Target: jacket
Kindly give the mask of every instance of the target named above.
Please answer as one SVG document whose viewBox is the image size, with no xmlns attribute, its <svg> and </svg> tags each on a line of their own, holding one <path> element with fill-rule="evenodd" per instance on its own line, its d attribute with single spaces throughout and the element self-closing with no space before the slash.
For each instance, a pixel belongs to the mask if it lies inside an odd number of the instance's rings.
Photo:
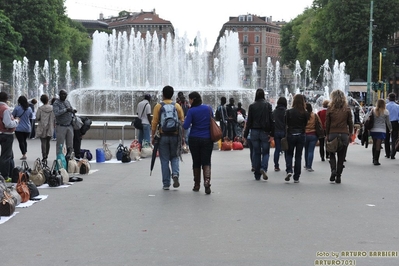
<svg viewBox="0 0 399 266">
<path fill-rule="evenodd" d="M 353 124 L 352 113 L 350 109 L 351 108 L 341 109 L 336 109 L 332 110 L 330 106 L 327 110 L 326 117 L 326 134 L 328 135 L 332 133 L 334 133 L 349 134 L 353 132 Z"/>
<path fill-rule="evenodd" d="M 14 134 L 14 132 L 18 124 L 17 120 L 14 120 L 14 119 L 11 114 L 10 110 L 7 104 L 3 102 L 0 102 L 0 134 Z"/>
<path fill-rule="evenodd" d="M 53 135 L 55 120 L 55 116 L 53 112 L 53 106 L 48 104 L 39 107 L 36 114 L 36 120 L 38 124 L 36 131 L 36 136 L 40 138 L 52 137 Z"/>
<path fill-rule="evenodd" d="M 19 105 L 15 107 L 12 113 L 13 116 L 15 117 L 19 117 L 20 119 L 18 126 L 17 126 L 15 131 L 20 132 L 31 132 L 31 124 L 30 120 L 32 117 L 32 111 L 30 107 L 28 107 L 25 111 L 22 106 Z"/>
<path fill-rule="evenodd" d="M 304 134 L 305 132 L 305 128 L 309 119 L 310 115 L 307 111 L 305 111 L 301 113 L 295 108 L 291 108 L 286 111 L 287 130 L 288 134 Z"/>
<path fill-rule="evenodd" d="M 285 118 L 286 107 L 282 105 L 278 105 L 273 112 L 273 117 L 275 125 L 275 132 L 284 132 L 286 131 L 286 127 Z"/>
<path fill-rule="evenodd" d="M 251 104 L 248 109 L 248 114 L 247 121 L 244 133 L 244 138 L 247 138 L 250 129 L 261 129 L 268 133 L 272 137 L 274 137 L 274 131 L 275 129 L 271 104 L 267 102 L 263 99 L 260 99 Z"/>
</svg>

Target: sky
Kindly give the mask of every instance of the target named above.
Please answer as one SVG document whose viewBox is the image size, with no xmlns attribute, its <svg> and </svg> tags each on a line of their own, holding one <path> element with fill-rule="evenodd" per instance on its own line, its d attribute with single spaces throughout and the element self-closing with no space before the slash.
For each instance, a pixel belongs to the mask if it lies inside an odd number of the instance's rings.
<svg viewBox="0 0 399 266">
<path fill-rule="evenodd" d="M 268 17 L 272 16 L 273 21 L 290 21 L 303 12 L 306 8 L 311 6 L 313 0 L 246 0 L 242 1 L 212 0 L 189 1 L 179 0 L 144 0 L 140 1 L 124 0 L 66 0 L 65 3 L 67 15 L 72 19 L 98 19 L 100 13 L 103 13 L 105 18 L 116 16 L 120 11 L 124 10 L 133 12 L 148 11 L 155 9 L 160 18 L 170 21 L 173 25 L 177 34 L 182 37 L 186 34 L 188 38 L 193 40 L 199 31 L 202 40 L 207 40 L 207 48 L 212 47 L 216 40 L 220 30 L 224 23 L 228 22 L 230 17 L 249 14 Z"/>
</svg>

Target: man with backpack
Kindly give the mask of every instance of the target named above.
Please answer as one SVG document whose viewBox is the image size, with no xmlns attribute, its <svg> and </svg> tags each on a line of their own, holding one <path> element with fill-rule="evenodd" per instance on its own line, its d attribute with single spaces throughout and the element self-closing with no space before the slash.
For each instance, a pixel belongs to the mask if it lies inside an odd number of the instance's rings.
<svg viewBox="0 0 399 266">
<path fill-rule="evenodd" d="M 184 113 L 182 108 L 179 104 L 172 101 L 174 90 L 172 86 L 165 86 L 162 91 L 163 99 L 161 102 L 156 104 L 153 110 L 153 117 L 151 125 L 151 137 L 153 145 L 154 143 L 154 137 L 158 129 L 160 133 L 159 148 L 159 154 L 161 165 L 163 188 L 165 190 L 169 190 L 172 178 L 173 182 L 173 187 L 176 188 L 180 187 L 179 180 L 179 159 L 181 152 L 182 143 L 184 140 L 184 133 L 181 125 L 184 121 Z M 169 165 L 169 161 L 171 165 L 171 171 Z"/>
</svg>

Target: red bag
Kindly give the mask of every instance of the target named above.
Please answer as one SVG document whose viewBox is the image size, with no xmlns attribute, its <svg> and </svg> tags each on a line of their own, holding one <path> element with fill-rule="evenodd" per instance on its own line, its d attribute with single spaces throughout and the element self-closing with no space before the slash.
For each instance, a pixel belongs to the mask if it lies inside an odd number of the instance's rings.
<svg viewBox="0 0 399 266">
<path fill-rule="evenodd" d="M 229 141 L 231 140 L 227 137 L 225 137 L 224 140 L 221 145 L 221 150 L 224 151 L 228 151 L 232 150 L 232 141 Z"/>
<path fill-rule="evenodd" d="M 130 146 L 130 149 L 137 148 L 138 148 L 139 151 L 141 151 L 141 145 L 137 139 L 133 140 Z"/>
<path fill-rule="evenodd" d="M 235 137 L 234 142 L 232 144 L 232 149 L 235 150 L 243 150 L 243 146 L 242 142 L 241 142 L 239 137 Z"/>
</svg>

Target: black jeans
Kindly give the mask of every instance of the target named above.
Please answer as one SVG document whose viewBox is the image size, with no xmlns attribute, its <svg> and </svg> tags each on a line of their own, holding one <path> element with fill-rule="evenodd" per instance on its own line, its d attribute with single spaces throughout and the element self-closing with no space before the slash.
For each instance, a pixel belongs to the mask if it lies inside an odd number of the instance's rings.
<svg viewBox="0 0 399 266">
<path fill-rule="evenodd" d="M 189 147 L 193 162 L 193 169 L 196 168 L 201 168 L 201 166 L 211 165 L 211 157 L 213 149 L 213 141 L 210 139 L 193 137 L 189 137 Z"/>
<path fill-rule="evenodd" d="M 331 133 L 328 140 L 326 141 L 330 141 L 337 137 L 340 137 L 344 146 L 344 147 L 335 153 L 329 153 L 330 155 L 330 162 L 329 160 L 331 172 L 336 172 L 337 175 L 341 175 L 343 171 L 344 163 L 345 158 L 349 142 L 349 138 L 348 134 L 339 134 Z M 336 159 L 335 154 L 337 154 L 337 158 Z"/>
<path fill-rule="evenodd" d="M 29 137 L 30 133 L 31 132 L 23 132 L 15 131 L 15 134 L 17 139 L 19 143 L 19 147 L 23 156 L 24 155 L 27 153 L 27 138 Z"/>
<path fill-rule="evenodd" d="M 76 158 L 80 158 L 80 154 L 81 146 L 82 136 L 80 132 L 80 130 L 74 130 L 73 143 L 73 147 L 74 153 Z"/>
<path fill-rule="evenodd" d="M 395 144 L 397 139 L 398 139 L 399 124 L 398 121 L 391 121 L 392 129 L 392 133 L 389 133 L 389 129 L 387 127 L 386 133 L 386 137 L 384 141 L 385 151 L 386 155 L 384 155 L 388 158 L 394 158 L 396 154 Z M 392 143 L 391 141 L 392 138 Z"/>
<path fill-rule="evenodd" d="M 0 134 L 0 144 L 1 148 L 0 163 L 0 171 L 1 175 L 5 178 L 10 177 L 12 169 L 10 169 L 12 164 L 14 164 L 13 159 L 13 153 L 12 146 L 13 148 L 14 135 L 12 134 Z"/>
<path fill-rule="evenodd" d="M 42 155 L 43 159 L 47 159 L 48 157 L 49 152 L 50 148 L 50 143 L 51 137 L 47 136 L 46 138 L 40 138 L 41 142 L 41 147 Z"/>
</svg>

